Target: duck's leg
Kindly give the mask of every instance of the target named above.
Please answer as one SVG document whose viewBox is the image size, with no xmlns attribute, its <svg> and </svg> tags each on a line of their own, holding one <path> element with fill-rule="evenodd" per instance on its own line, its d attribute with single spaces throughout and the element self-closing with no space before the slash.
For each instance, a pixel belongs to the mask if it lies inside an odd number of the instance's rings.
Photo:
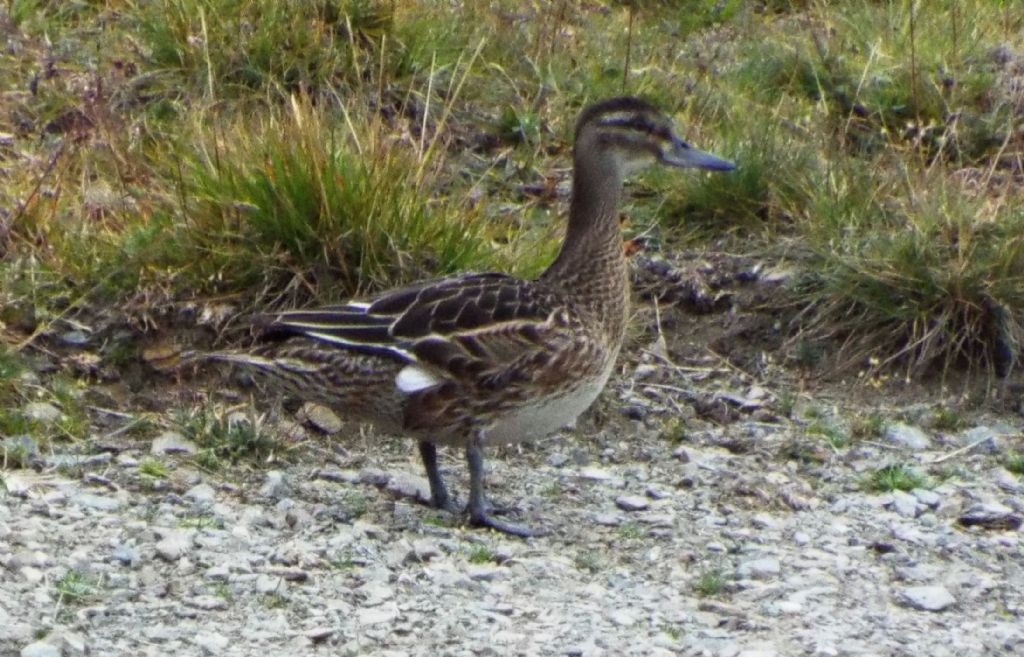
<svg viewBox="0 0 1024 657">
<path fill-rule="evenodd" d="M 535 531 L 525 526 L 501 521 L 494 518 L 488 513 L 488 509 L 484 496 L 484 477 L 483 454 L 480 439 L 478 435 L 468 442 L 466 448 L 466 455 L 470 473 L 470 486 L 468 510 L 471 524 L 477 526 L 488 527 L 501 532 L 522 537 L 542 536 L 543 532 Z"/>
<path fill-rule="evenodd" d="M 426 472 L 431 492 L 431 506 L 452 511 L 455 510 L 439 469 L 436 448 L 435 444 L 427 441 L 419 441 L 419 449 Z"/>
</svg>

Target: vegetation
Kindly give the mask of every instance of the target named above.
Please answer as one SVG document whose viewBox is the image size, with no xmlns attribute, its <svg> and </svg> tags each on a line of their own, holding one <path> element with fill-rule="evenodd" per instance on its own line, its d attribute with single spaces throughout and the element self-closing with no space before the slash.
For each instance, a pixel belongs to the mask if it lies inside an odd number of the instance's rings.
<svg viewBox="0 0 1024 657">
<path fill-rule="evenodd" d="M 244 459 L 254 462 L 272 462 L 276 456 L 278 446 L 277 439 L 263 427 L 260 418 L 252 418 L 236 413 L 221 412 L 210 408 L 199 407 L 180 411 L 176 423 L 185 437 L 200 447 L 194 458 L 196 463 L 211 470 L 218 470 L 225 462 L 234 463 Z"/>
<path fill-rule="evenodd" d="M 908 491 L 918 488 L 930 488 L 931 484 L 928 478 L 914 468 L 901 464 L 891 464 L 870 472 L 865 480 L 864 485 L 866 489 L 878 492 L 890 492 L 895 490 Z"/>
<path fill-rule="evenodd" d="M 70 570 L 54 584 L 57 603 L 63 605 L 73 605 L 82 604 L 97 596 L 102 586 L 102 581 L 100 577 L 74 570 Z"/>
<path fill-rule="evenodd" d="M 694 592 L 701 597 L 714 597 L 722 594 L 725 590 L 727 582 L 726 575 L 719 569 L 714 568 L 704 570 L 694 584 Z"/>
<path fill-rule="evenodd" d="M 792 272 L 788 360 L 810 370 L 828 364 L 922 375 L 961 367 L 1004 374 L 1015 362 L 1024 334 L 1024 195 L 1020 194 L 1024 125 L 1024 15 L 1008 0 L 939 0 L 932 2 L 713 2 L 678 0 L 650 3 L 458 3 L 333 0 L 297 4 L 274 0 L 208 0 L 69 2 L 15 0 L 0 7 L 0 29 L 8 45 L 0 55 L 0 180 L 0 409 L 25 400 L 28 385 L 19 377 L 26 348 L 77 323 L 152 328 L 184 305 L 227 299 L 239 310 L 334 299 L 461 269 L 500 269 L 536 275 L 554 254 L 575 112 L 590 100 L 624 92 L 645 95 L 672 113 L 693 142 L 739 162 L 737 172 L 714 177 L 655 171 L 631 185 L 627 230 L 670 248 L 717 236 L 723 244 L 786 261 Z M 247 451 L 270 454 L 259 436 L 225 426 L 206 453 L 211 463 Z M 87 429 L 72 384 L 54 399 L 68 419 L 52 435 L 76 440 Z M 103 361 L 119 369 L 139 359 L 138 345 L 104 335 Z M 12 435 L 32 429 L 16 412 L 3 412 L 0 423 Z M 853 432 L 870 436 L 878 429 L 870 421 Z M 824 431 L 832 444 L 847 439 Z"/>
</svg>

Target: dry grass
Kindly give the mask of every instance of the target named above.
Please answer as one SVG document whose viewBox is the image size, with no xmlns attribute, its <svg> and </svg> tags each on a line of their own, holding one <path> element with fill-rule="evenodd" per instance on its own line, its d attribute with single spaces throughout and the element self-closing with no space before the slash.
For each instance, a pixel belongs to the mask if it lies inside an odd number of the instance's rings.
<svg viewBox="0 0 1024 657">
<path fill-rule="evenodd" d="M 342 1 L 294 5 L 274 0 L 177 0 L 162 3 L 14 1 L 0 9 L 0 29 L 10 46 L 0 56 L 0 249 L 0 316 L 8 349 L 18 350 L 74 320 L 160 324 L 159 310 L 198 300 L 232 297 L 239 306 L 329 299 L 459 269 L 512 269 L 526 275 L 539 271 L 554 250 L 574 112 L 589 100 L 626 91 L 647 95 L 673 113 L 694 142 L 739 161 L 737 173 L 710 179 L 653 173 L 637 184 L 629 206 L 630 228 L 666 245 L 724 234 L 739 248 L 783 255 L 800 270 L 792 297 L 802 310 L 791 329 L 800 339 L 836 338 L 850 361 L 896 364 L 915 374 L 970 363 L 1004 371 L 1018 349 L 1024 294 L 1023 232 L 1024 20 L 1008 1 L 950 0 L 932 3 L 714 2 L 642 2 L 637 11 L 570 0 L 527 7 L 515 2 L 460 3 Z"/>
</svg>

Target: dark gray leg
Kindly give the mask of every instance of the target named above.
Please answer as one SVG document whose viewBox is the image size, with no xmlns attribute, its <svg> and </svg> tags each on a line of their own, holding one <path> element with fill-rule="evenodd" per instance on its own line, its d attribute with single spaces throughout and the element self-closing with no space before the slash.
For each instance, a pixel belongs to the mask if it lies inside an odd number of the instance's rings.
<svg viewBox="0 0 1024 657">
<path fill-rule="evenodd" d="M 431 492 L 431 505 L 436 508 L 453 510 L 453 506 L 438 466 L 436 445 L 427 441 L 419 441 L 419 450 L 423 461 Z"/>
<path fill-rule="evenodd" d="M 534 531 L 527 527 L 497 520 L 489 515 L 484 497 L 483 482 L 484 477 L 483 456 L 482 449 L 478 438 L 474 438 L 467 444 L 466 455 L 470 473 L 469 511 L 471 524 L 477 526 L 488 527 L 501 532 L 522 537 L 541 536 L 541 532 Z"/>
</svg>

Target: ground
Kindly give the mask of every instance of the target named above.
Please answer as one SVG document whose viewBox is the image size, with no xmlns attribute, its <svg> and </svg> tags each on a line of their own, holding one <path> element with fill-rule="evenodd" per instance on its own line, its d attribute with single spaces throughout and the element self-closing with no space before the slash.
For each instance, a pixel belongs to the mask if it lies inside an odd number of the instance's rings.
<svg viewBox="0 0 1024 657">
<path fill-rule="evenodd" d="M 162 375 L 144 368 L 109 374 L 86 393 L 90 439 L 76 444 L 59 443 L 34 455 L 30 436 L 6 438 L 5 495 L 0 496 L 0 655 L 452 655 L 935 656 L 1020 654 L 1024 649 L 1024 555 L 1019 528 L 1024 510 L 1021 420 L 1012 377 L 981 390 L 889 379 L 863 367 L 811 376 L 786 340 L 776 298 L 777 268 L 720 254 L 685 253 L 669 261 L 634 256 L 638 296 L 629 347 L 609 388 L 575 429 L 488 454 L 488 492 L 524 522 L 550 530 L 545 537 L 521 540 L 481 530 L 424 505 L 425 485 L 414 444 L 343 423 L 321 409 L 250 400 L 253 390 L 218 372 Z M 223 451 L 211 459 L 202 425 L 243 427 L 238 459 Z M 75 345 L 53 342 L 23 377 L 47 378 L 53 362 L 75 356 Z M 463 500 L 468 478 L 459 452 L 445 450 L 442 469 Z M 23 410 L 41 423 L 59 422 L 62 409 L 43 401 Z M 143 414 L 162 429 L 140 438 L 131 428 Z M 173 416 L 185 406 L 205 410 L 214 420 Z M 256 435 L 271 435 L 272 442 L 259 448 Z"/>
</svg>

